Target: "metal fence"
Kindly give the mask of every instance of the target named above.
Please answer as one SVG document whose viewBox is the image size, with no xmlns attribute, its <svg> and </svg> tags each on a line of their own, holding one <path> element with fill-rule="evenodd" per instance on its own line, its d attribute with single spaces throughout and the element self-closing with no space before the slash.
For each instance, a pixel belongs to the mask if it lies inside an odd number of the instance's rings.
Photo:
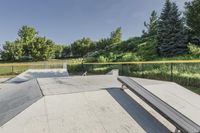
<svg viewBox="0 0 200 133">
<path fill-rule="evenodd" d="M 68 72 L 72 75 L 80 75 L 87 71 L 89 75 L 90 74 L 104 74 L 108 72 L 113 69 L 119 69 L 120 75 L 122 75 L 138 77 L 161 80 L 172 81 L 176 82 L 182 85 L 189 86 L 199 87 L 200 89 L 200 60 L 179 60 L 177 61 L 158 61 L 136 62 L 118 62 L 96 63 L 85 63 L 81 62 L 75 63 L 68 63 L 67 66 Z M 63 64 L 67 63 L 65 62 L 54 63 L 50 62 L 52 63 L 45 62 L 47 63 L 20 63 L 0 64 L 0 76 L 11 75 L 16 75 L 28 69 L 44 69 L 63 68 Z"/>
</svg>

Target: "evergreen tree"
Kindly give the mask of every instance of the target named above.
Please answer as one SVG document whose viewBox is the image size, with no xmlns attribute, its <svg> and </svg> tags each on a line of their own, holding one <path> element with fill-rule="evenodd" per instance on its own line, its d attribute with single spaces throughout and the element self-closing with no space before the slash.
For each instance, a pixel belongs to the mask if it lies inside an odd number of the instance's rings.
<svg viewBox="0 0 200 133">
<path fill-rule="evenodd" d="M 194 1 L 188 2 L 186 4 L 186 9 L 185 13 L 186 19 L 187 29 L 188 29 L 191 40 L 189 40 L 196 44 L 199 44 L 200 46 L 200 0 L 192 0 Z"/>
<path fill-rule="evenodd" d="M 96 42 L 96 50 L 105 50 L 106 48 L 106 47 L 110 46 L 111 42 L 110 38 L 102 38 L 104 39 L 100 39 L 100 40 Z"/>
<path fill-rule="evenodd" d="M 118 27 L 115 31 L 111 32 L 111 36 L 110 38 L 111 44 L 113 44 L 120 43 L 122 40 L 122 34 L 121 27 Z"/>
<path fill-rule="evenodd" d="M 143 30 L 143 37 L 155 37 L 157 34 L 157 27 L 158 17 L 156 11 L 154 11 L 156 10 L 152 11 L 151 16 L 149 20 L 149 23 L 145 22 L 144 23 L 145 28 L 146 26 L 146 30 Z"/>
<path fill-rule="evenodd" d="M 169 57 L 171 57 L 177 55 L 182 54 L 187 52 L 186 40 L 185 38 L 183 21 L 181 17 L 181 13 L 180 13 L 176 4 L 169 1 L 171 0 L 166 0 L 166 2 L 158 22 L 158 27 L 157 46 L 157 51 L 160 56 Z"/>
</svg>

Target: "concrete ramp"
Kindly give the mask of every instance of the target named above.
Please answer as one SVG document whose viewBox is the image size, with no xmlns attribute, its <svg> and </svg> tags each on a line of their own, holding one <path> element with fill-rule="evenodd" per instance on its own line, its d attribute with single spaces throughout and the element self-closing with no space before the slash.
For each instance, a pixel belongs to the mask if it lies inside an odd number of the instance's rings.
<svg viewBox="0 0 200 133">
<path fill-rule="evenodd" d="M 69 76 L 68 71 L 67 73 L 67 69 L 30 69 L 22 73 L 14 78 L 11 79 L 6 82 L 7 83 L 19 83 L 27 81 L 32 79 L 39 78 L 57 77 L 65 77 Z"/>
<path fill-rule="evenodd" d="M 0 126 L 4 125 L 7 122 L 18 114 L 23 111 L 28 107 L 38 100 L 42 97 L 42 94 L 39 86 L 36 79 L 35 79 L 22 83 L 15 85 L 17 84 L 7 84 L 1 85 L 0 92 Z"/>
<path fill-rule="evenodd" d="M 112 70 L 105 75 L 108 75 L 119 76 L 119 70 L 118 69 L 114 69 Z"/>
</svg>

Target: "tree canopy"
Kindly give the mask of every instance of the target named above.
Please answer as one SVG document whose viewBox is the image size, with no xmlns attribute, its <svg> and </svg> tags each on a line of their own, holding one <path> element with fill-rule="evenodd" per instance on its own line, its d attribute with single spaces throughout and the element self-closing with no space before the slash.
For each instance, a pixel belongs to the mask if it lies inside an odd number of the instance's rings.
<svg viewBox="0 0 200 133">
<path fill-rule="evenodd" d="M 122 29 L 123 28 L 119 27 L 112 31 L 108 37 L 105 37 L 95 41 L 89 38 L 84 37 L 84 38 L 76 40 L 68 45 L 60 45 L 45 37 L 41 37 L 35 28 L 30 26 L 23 26 L 19 29 L 18 33 L 18 37 L 14 42 L 6 41 L 1 51 L 0 52 L 2 60 L 9 61 L 32 60 L 36 61 L 43 60 L 47 60 L 53 58 L 59 59 L 63 58 L 76 57 L 86 57 L 90 61 L 99 61 L 103 62 L 108 61 L 120 61 L 143 60 L 151 60 L 163 58 L 168 58 L 180 56 L 186 57 L 190 56 L 195 57 L 199 57 L 200 41 L 200 0 L 193 0 L 185 4 L 185 8 L 184 15 L 180 12 L 176 4 L 171 0 L 165 0 L 165 3 L 161 13 L 159 15 L 156 11 L 152 11 L 148 22 L 144 22 L 145 29 L 142 35 L 137 37 L 132 37 L 126 40 L 122 40 Z"/>
<path fill-rule="evenodd" d="M 186 20 L 187 28 L 189 32 L 190 37 L 192 38 L 194 43 L 198 44 L 200 47 L 200 1 L 198 0 L 194 0 L 190 2 L 187 2 L 186 5 L 185 18 Z M 195 41 L 196 40 L 198 41 Z"/>
</svg>

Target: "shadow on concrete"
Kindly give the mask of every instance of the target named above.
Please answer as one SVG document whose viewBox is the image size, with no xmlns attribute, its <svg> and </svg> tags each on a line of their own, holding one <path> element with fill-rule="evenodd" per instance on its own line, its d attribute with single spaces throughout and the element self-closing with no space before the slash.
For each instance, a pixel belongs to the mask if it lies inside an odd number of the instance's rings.
<svg viewBox="0 0 200 133">
<path fill-rule="evenodd" d="M 146 110 L 138 103 L 131 97 L 125 92 L 123 91 L 119 88 L 113 88 L 111 89 L 107 89 L 108 93 L 113 97 L 134 120 L 148 133 L 170 133 L 169 129 L 168 129 Z"/>
<path fill-rule="evenodd" d="M 8 84 L 3 86 L 0 90 L 0 127 L 6 123 L 18 114 L 25 110 L 28 107 L 43 97 L 43 95 L 38 84 L 36 80 L 35 79 L 19 84 Z"/>
</svg>

